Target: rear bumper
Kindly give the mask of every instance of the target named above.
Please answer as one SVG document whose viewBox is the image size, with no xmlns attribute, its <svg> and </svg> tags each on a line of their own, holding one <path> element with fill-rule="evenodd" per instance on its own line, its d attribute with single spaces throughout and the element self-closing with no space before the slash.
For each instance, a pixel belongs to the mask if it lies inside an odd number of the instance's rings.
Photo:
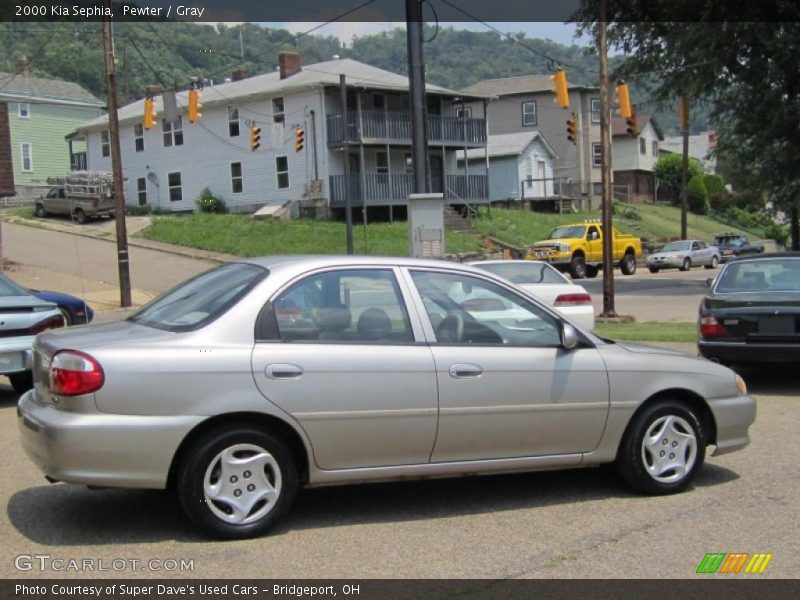
<svg viewBox="0 0 800 600">
<path fill-rule="evenodd" d="M 161 488 L 166 487 L 171 462 L 181 442 L 194 426 L 206 417 L 182 416 L 177 417 L 120 415 L 97 413 L 75 413 L 57 409 L 41 400 L 34 388 L 20 398 L 17 410 L 17 418 L 23 449 L 34 464 L 50 479 L 72 483 L 106 487 Z"/>
<path fill-rule="evenodd" d="M 707 401 L 715 420 L 717 432 L 716 439 L 716 448 L 712 455 L 716 456 L 739 450 L 748 445 L 750 441 L 748 433 L 749 426 L 755 421 L 756 413 L 756 399 L 748 395 L 741 395 L 736 397 L 712 399 Z"/>
<path fill-rule="evenodd" d="M 791 344 L 748 343 L 743 341 L 735 342 L 709 341 L 700 339 L 698 343 L 699 354 L 706 358 L 726 363 L 734 363 L 738 362 L 745 363 L 800 363 L 800 342 Z"/>
<path fill-rule="evenodd" d="M 0 374 L 10 374 L 27 371 L 31 371 L 32 353 L 32 348 L 35 336 L 26 336 L 22 337 L 17 337 L 0 339 Z"/>
<path fill-rule="evenodd" d="M 574 306 L 554 307 L 556 311 L 557 311 L 576 323 L 583 328 L 589 331 L 594 331 L 595 320 L 594 309 L 592 305 L 588 305 L 586 306 Z"/>
</svg>

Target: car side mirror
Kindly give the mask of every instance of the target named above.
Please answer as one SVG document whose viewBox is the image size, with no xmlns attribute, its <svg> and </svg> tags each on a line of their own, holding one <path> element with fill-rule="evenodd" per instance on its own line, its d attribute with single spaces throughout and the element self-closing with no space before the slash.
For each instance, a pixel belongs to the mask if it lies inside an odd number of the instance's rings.
<svg viewBox="0 0 800 600">
<path fill-rule="evenodd" d="M 706 287 L 711 288 L 713 285 L 715 279 L 714 277 L 710 277 L 706 279 L 705 284 L 706 282 Z"/>
<path fill-rule="evenodd" d="M 567 323 L 563 323 L 561 341 L 564 349 L 571 350 L 578 346 L 579 340 L 577 332 L 571 324 Z"/>
</svg>

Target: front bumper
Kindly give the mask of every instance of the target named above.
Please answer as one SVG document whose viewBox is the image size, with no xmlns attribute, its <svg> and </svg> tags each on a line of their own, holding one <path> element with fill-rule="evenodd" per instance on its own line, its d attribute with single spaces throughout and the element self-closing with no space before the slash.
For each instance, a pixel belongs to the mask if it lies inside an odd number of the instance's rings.
<svg viewBox="0 0 800 600">
<path fill-rule="evenodd" d="M 683 263 L 683 259 L 678 258 L 674 259 L 665 259 L 656 261 L 648 259 L 646 266 L 649 268 L 656 268 L 660 269 L 667 268 L 680 268 Z"/>
<path fill-rule="evenodd" d="M 27 392 L 20 398 L 17 409 L 18 426 L 24 451 L 36 466 L 51 480 L 96 486 L 162 489 L 166 487 L 171 462 L 182 440 L 205 417 L 189 416 L 145 416 L 69 412 L 42 401 L 35 389 Z"/>
<path fill-rule="evenodd" d="M 700 339 L 698 343 L 699 354 L 706 358 L 726 363 L 800 363 L 800 343 L 750 343 L 743 341 L 711 341 Z"/>
<path fill-rule="evenodd" d="M 0 374 L 11 374 L 31 370 L 32 358 L 32 348 L 35 336 L 24 336 L 22 337 L 16 337 L 0 339 Z"/>
<path fill-rule="evenodd" d="M 743 448 L 749 444 L 750 440 L 748 433 L 749 426 L 754 423 L 756 415 L 756 399 L 746 394 L 728 398 L 709 399 L 707 403 L 711 410 L 716 424 L 716 448 L 712 455 L 716 456 L 732 452 Z"/>
</svg>

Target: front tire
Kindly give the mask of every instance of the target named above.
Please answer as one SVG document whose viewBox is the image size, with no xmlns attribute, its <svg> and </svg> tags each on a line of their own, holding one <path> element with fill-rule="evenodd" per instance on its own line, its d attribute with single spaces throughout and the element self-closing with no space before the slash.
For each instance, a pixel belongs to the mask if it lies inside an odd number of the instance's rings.
<svg viewBox="0 0 800 600">
<path fill-rule="evenodd" d="M 35 216 L 39 218 L 45 218 L 47 217 L 47 213 L 42 204 L 37 204 L 35 208 Z"/>
<path fill-rule="evenodd" d="M 571 260 L 569 270 L 572 279 L 582 279 L 586 277 L 586 267 L 585 258 L 581 255 L 574 255 Z"/>
<path fill-rule="evenodd" d="M 691 268 L 691 261 L 688 257 L 684 259 L 682 264 L 680 268 L 678 269 L 681 271 L 689 271 Z"/>
<path fill-rule="evenodd" d="M 26 372 L 10 374 L 8 378 L 14 391 L 21 394 L 33 388 L 33 378 L 31 370 Z"/>
<path fill-rule="evenodd" d="M 662 495 L 680 492 L 689 485 L 702 465 L 705 457 L 705 435 L 700 420 L 694 410 L 681 402 L 666 400 L 653 403 L 637 415 L 629 425 L 624 437 L 615 463 L 618 473 L 631 488 L 645 494 Z"/>
<path fill-rule="evenodd" d="M 177 489 L 183 510 L 194 524 L 211 536 L 228 539 L 241 539 L 259 536 L 266 532 L 288 511 L 295 497 L 297 486 L 297 469 L 291 453 L 283 441 L 266 432 L 244 425 L 239 425 L 231 428 L 213 430 L 196 441 L 189 449 L 179 467 Z"/>
<path fill-rule="evenodd" d="M 654 274 L 659 272 L 659 268 L 655 267 L 648 267 L 649 272 Z"/>
<path fill-rule="evenodd" d="M 634 275 L 636 271 L 636 259 L 633 253 L 630 252 L 625 254 L 623 258 L 620 262 L 620 269 L 623 275 Z"/>
</svg>

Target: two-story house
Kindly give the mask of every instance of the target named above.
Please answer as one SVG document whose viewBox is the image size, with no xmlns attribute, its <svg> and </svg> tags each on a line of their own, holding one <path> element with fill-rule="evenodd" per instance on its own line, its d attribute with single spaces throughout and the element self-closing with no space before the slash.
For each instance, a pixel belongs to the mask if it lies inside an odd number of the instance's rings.
<svg viewBox="0 0 800 600">
<path fill-rule="evenodd" d="M 601 108 L 599 88 L 572 84 L 568 86 L 570 107 L 566 110 L 555 105 L 553 80 L 548 74 L 483 80 L 465 88 L 463 93 L 492 97 L 487 110 L 489 135 L 530 131 L 539 131 L 551 146 L 557 157 L 554 164 L 553 181 L 554 187 L 563 197 L 572 199 L 587 209 L 598 208 L 602 195 L 600 162 L 601 152 L 600 122 Z M 573 111 L 576 115 L 577 139 L 575 145 L 567 139 L 567 121 Z"/>
<path fill-rule="evenodd" d="M 48 177 L 66 174 L 71 168 L 68 146 L 65 136 L 81 124 L 102 114 L 103 102 L 77 84 L 56 79 L 31 76 L 25 56 L 17 59 L 17 71 L 13 73 L 0 73 L 0 195 L 13 195 L 17 193 L 35 193 L 41 186 L 45 186 Z M 73 155 L 79 155 L 81 148 L 75 145 Z"/>
<path fill-rule="evenodd" d="M 143 100 L 119 108 L 122 163 L 126 180 L 126 201 L 130 204 L 158 207 L 169 211 L 194 210 L 197 197 L 205 187 L 224 200 L 231 211 L 248 211 L 267 205 L 294 205 L 322 214 L 342 215 L 345 204 L 345 160 L 349 165 L 351 181 L 351 203 L 358 211 L 365 205 L 370 215 L 402 216 L 413 185 L 411 154 L 411 126 L 408 77 L 345 58 L 304 66 L 296 53 L 281 53 L 278 71 L 232 81 L 207 85 L 202 91 L 202 119 L 189 124 L 186 112 L 187 92 L 177 93 L 179 117 L 170 123 L 163 118 L 162 98 L 157 98 L 158 126 L 146 131 L 142 126 Z M 447 202 L 457 204 L 463 201 L 488 202 L 487 175 L 464 176 L 457 171 L 456 150 L 485 147 L 487 134 L 484 114 L 468 116 L 463 109 L 465 99 L 478 102 L 482 97 L 427 84 L 427 126 L 432 191 L 444 193 Z M 89 170 L 105 170 L 111 168 L 107 117 L 85 123 L 75 134 L 87 140 Z M 250 126 L 261 127 L 261 145 L 255 152 L 250 149 Z M 346 77 L 347 112 L 342 112 L 340 76 Z M 304 132 L 303 149 L 296 151 L 295 133 L 298 128 Z"/>
<path fill-rule="evenodd" d="M 632 201 L 655 201 L 656 188 L 654 170 L 659 156 L 660 144 L 664 139 L 662 131 L 654 117 L 648 114 L 636 114 L 637 134 L 635 138 L 629 134 L 626 120 L 618 117 L 612 118 L 612 164 L 615 196 Z"/>
</svg>

